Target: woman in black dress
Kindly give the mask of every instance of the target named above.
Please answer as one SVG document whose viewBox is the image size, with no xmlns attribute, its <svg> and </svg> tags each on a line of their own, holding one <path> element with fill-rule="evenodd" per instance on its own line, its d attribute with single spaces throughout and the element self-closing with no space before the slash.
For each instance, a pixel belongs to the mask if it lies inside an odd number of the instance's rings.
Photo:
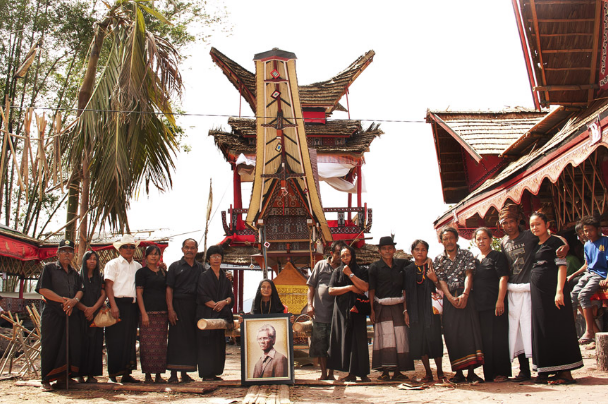
<svg viewBox="0 0 608 404">
<path fill-rule="evenodd" d="M 146 266 L 139 269 L 136 273 L 136 285 L 137 301 L 140 312 L 140 358 L 142 370 L 145 374 L 145 383 L 153 383 L 152 374 L 156 374 L 155 383 L 162 383 L 166 382 L 160 375 L 166 371 L 166 357 L 168 328 L 168 310 L 166 300 L 166 271 L 159 265 L 161 254 L 159 247 L 151 245 L 145 249 Z"/>
<path fill-rule="evenodd" d="M 428 265 L 428 243 L 422 240 L 415 240 L 410 249 L 415 260 L 405 268 L 405 282 L 407 306 L 409 310 L 410 323 L 408 329 L 408 337 L 410 345 L 410 357 L 414 360 L 422 360 L 426 373 L 422 381 L 427 382 L 434 381 L 429 361 L 429 357 L 434 359 L 437 369 L 437 377 L 439 381 L 445 377 L 442 368 L 443 342 L 441 332 L 441 315 L 434 313 L 432 306 L 432 293 L 436 292 L 437 277 L 432 267 Z"/>
<path fill-rule="evenodd" d="M 94 377 L 103 375 L 103 366 L 102 362 L 103 354 L 103 328 L 99 327 L 90 327 L 91 323 L 106 299 L 103 277 L 100 272 L 98 255 L 93 251 L 87 251 L 83 256 L 80 275 L 83 286 L 83 296 L 77 307 L 82 310 L 86 319 L 83 323 L 84 327 L 83 334 L 81 365 L 79 372 L 79 381 L 84 383 L 84 378 L 87 377 L 87 383 L 96 383 L 97 379 Z"/>
<path fill-rule="evenodd" d="M 479 314 L 480 327 L 484 356 L 484 377 L 486 382 L 506 382 L 511 374 L 511 364 L 509 350 L 509 325 L 508 312 L 505 298 L 509 274 L 508 262 L 503 253 L 492 249 L 492 233 L 488 228 L 482 227 L 475 231 L 474 238 L 480 253 L 477 257 L 475 274 L 473 284 L 473 292 L 475 296 L 476 308 Z"/>
<path fill-rule="evenodd" d="M 342 264 L 333 271 L 329 286 L 329 295 L 336 296 L 332 320 L 329 355 L 326 367 L 330 369 L 348 372 L 347 376 L 340 380 L 347 381 L 355 381 L 358 376 L 362 381 L 369 382 L 370 364 L 367 337 L 366 315 L 351 311 L 355 303 L 357 295 L 365 293 L 369 288 L 367 271 L 357 265 L 355 251 L 350 247 L 345 247 L 341 253 Z"/>
<path fill-rule="evenodd" d="M 224 319 L 232 328 L 233 322 L 232 308 L 234 304 L 234 297 L 232 285 L 221 265 L 224 254 L 222 246 L 214 245 L 207 250 L 206 259 L 211 267 L 199 276 L 197 288 L 197 299 L 196 320 L 205 319 Z M 197 329 L 198 361 L 199 376 L 205 381 L 216 381 L 223 380 L 220 376 L 224 370 L 226 351 L 225 329 L 213 330 L 203 330 Z"/>
<path fill-rule="evenodd" d="M 540 239 L 536 248 L 531 276 L 532 321 L 533 335 L 533 364 L 539 373 L 538 382 L 547 381 L 551 384 L 570 384 L 575 383 L 570 371 L 583 367 L 583 363 L 577 339 L 572 306 L 569 290 L 566 283 L 567 263 L 565 259 L 556 258 L 556 250 L 565 243 L 557 237 L 549 234 L 548 218 L 543 213 L 535 212 L 530 218 L 530 231 Z M 546 376 L 551 373 L 557 373 L 555 378 L 550 379 Z"/>
</svg>

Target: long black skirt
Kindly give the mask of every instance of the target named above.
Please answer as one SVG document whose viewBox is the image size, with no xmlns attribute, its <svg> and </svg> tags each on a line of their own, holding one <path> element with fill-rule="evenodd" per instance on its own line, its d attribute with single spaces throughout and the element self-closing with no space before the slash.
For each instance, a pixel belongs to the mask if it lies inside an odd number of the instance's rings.
<svg viewBox="0 0 608 404">
<path fill-rule="evenodd" d="M 197 330 L 198 354 L 198 370 L 200 378 L 217 376 L 222 374 L 224 370 L 226 355 L 226 345 L 225 330 Z"/>
<path fill-rule="evenodd" d="M 558 309 L 555 305 L 555 295 L 557 283 L 557 275 L 555 271 L 545 270 L 538 270 L 536 268 L 532 271 L 531 284 L 533 347 L 533 365 L 539 373 L 550 373 L 581 368 L 583 363 L 577 338 L 569 287 L 566 282 L 564 289 L 564 305 Z"/>
<path fill-rule="evenodd" d="M 342 311 L 336 303 L 334 307 L 331 330 L 329 356 L 327 362 L 327 368 L 347 372 L 359 377 L 366 377 L 370 372 L 369 354 L 367 336 L 366 316 L 355 313 L 349 313 L 347 309 Z"/>
<path fill-rule="evenodd" d="M 186 372 L 197 371 L 197 365 L 196 306 L 195 298 L 189 299 L 173 299 L 173 306 L 178 318 L 176 325 L 170 325 L 168 337 L 167 364 L 167 369 Z"/>
<path fill-rule="evenodd" d="M 443 344 L 441 330 L 441 315 L 431 315 L 430 323 L 425 322 L 424 310 L 424 306 L 429 303 L 427 298 L 424 294 L 424 288 L 420 287 L 417 292 L 417 299 L 415 307 L 408 307 L 409 310 L 417 310 L 417 318 L 420 320 L 415 324 L 411 323 L 408 328 L 409 346 L 410 350 L 409 354 L 411 359 L 415 360 L 419 360 L 424 356 L 431 358 L 438 358 L 443 356 Z"/>
<path fill-rule="evenodd" d="M 495 316 L 495 310 L 485 310 L 479 312 L 480 328 L 483 346 L 484 360 L 483 371 L 484 369 L 484 377 L 486 381 L 492 381 L 497 375 L 511 377 L 511 366 L 509 350 L 509 320 L 507 311 L 500 316 Z"/>
<path fill-rule="evenodd" d="M 103 345 L 104 329 L 97 327 L 90 327 L 91 322 L 85 319 L 84 318 L 83 325 L 82 353 L 81 363 L 79 375 L 83 377 L 88 376 L 101 376 L 103 373 Z"/>
<path fill-rule="evenodd" d="M 137 369 L 136 350 L 137 327 L 138 321 L 138 309 L 132 298 L 115 298 L 116 304 L 120 312 L 120 322 L 106 328 L 107 362 L 109 376 L 113 377 L 130 374 L 132 370 Z"/>
<path fill-rule="evenodd" d="M 478 312 L 476 311 L 473 295 L 469 295 L 466 307 L 462 309 L 455 308 L 444 295 L 443 305 L 444 309 L 443 318 L 443 325 L 445 341 L 453 371 L 463 370 L 469 368 L 475 368 L 484 364 L 483 346 L 480 329 Z M 453 291 L 452 294 L 458 296 L 459 292 Z"/>
<path fill-rule="evenodd" d="M 41 374 L 42 380 L 50 382 L 65 377 L 66 373 L 66 316 L 59 305 L 57 307 L 46 304 L 41 316 Z M 69 333 L 69 373 L 71 377 L 78 375 L 81 361 L 82 345 L 82 321 L 81 312 L 74 310 L 68 321 Z"/>
</svg>

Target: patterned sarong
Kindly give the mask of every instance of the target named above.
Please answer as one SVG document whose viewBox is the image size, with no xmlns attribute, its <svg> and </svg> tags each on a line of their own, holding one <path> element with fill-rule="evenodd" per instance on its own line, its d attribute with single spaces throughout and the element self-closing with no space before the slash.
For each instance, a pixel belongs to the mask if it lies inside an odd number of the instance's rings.
<svg viewBox="0 0 608 404">
<path fill-rule="evenodd" d="M 414 363 L 409 357 L 409 345 L 403 310 L 403 304 L 399 303 L 391 305 L 383 305 L 377 299 L 374 303 L 375 318 L 372 363 L 372 369 L 379 370 L 392 369 L 400 371 L 414 370 Z"/>
<path fill-rule="evenodd" d="M 156 312 L 147 312 L 149 320 L 149 326 L 145 327 L 141 324 L 141 315 L 140 318 L 140 357 L 142 372 L 147 373 L 164 373 L 166 369 L 167 349 L 168 319 L 168 315 L 166 311 L 158 311 Z"/>
</svg>

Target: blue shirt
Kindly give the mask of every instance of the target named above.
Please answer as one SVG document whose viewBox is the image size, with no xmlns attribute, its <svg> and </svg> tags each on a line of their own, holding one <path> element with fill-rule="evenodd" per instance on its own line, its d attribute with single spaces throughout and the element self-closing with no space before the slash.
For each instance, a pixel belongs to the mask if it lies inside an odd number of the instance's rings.
<svg viewBox="0 0 608 404">
<path fill-rule="evenodd" d="M 608 263 L 607 260 L 606 250 L 608 250 L 608 237 L 602 236 L 594 242 L 588 241 L 584 244 L 585 257 L 587 264 L 587 271 L 600 275 L 604 280 L 607 276 Z"/>
</svg>

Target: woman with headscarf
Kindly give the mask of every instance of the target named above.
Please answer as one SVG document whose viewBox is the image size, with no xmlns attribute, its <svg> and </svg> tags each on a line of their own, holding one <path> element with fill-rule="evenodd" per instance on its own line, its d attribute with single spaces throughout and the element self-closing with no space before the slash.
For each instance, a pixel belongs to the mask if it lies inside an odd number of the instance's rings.
<svg viewBox="0 0 608 404">
<path fill-rule="evenodd" d="M 211 267 L 199 276 L 197 290 L 197 301 L 196 320 L 205 319 L 224 319 L 230 328 L 233 324 L 232 308 L 234 304 L 234 296 L 231 283 L 227 277 L 225 271 L 220 268 L 224 253 L 222 246 L 214 245 L 207 250 L 206 259 Z M 223 374 L 225 364 L 226 348 L 225 330 L 203 330 L 197 329 L 198 355 L 198 366 L 199 376 L 205 381 L 214 381 L 223 380 L 219 375 Z"/>
<path fill-rule="evenodd" d="M 536 211 L 530 218 L 530 230 L 539 240 L 534 252 L 534 262 L 530 278 L 532 307 L 533 363 L 539 374 L 536 382 L 554 384 L 571 384 L 575 382 L 570 371 L 583 367 L 583 363 L 578 343 L 569 288 L 566 283 L 567 263 L 566 258 L 559 258 L 555 252 L 563 245 L 563 241 L 549 233 L 548 219 L 546 215 Z M 548 379 L 549 373 L 557 373 L 554 379 Z"/>
<path fill-rule="evenodd" d="M 145 374 L 145 383 L 153 383 L 152 374 L 156 374 L 155 383 L 162 383 L 166 381 L 161 376 L 166 370 L 168 323 L 168 314 L 166 298 L 166 271 L 158 265 L 161 258 L 161 252 L 159 247 L 155 245 L 149 245 L 145 251 L 146 266 L 139 269 L 136 273 L 135 281 L 136 285 L 137 301 L 140 313 L 140 358 L 142 370 Z"/>
<path fill-rule="evenodd" d="M 405 268 L 405 278 L 406 298 L 410 322 L 408 329 L 409 351 L 411 360 L 421 360 L 425 369 L 426 374 L 422 382 L 433 382 L 433 377 L 428 358 L 434 358 L 437 369 L 437 378 L 441 381 L 445 376 L 442 368 L 443 342 L 441 332 L 441 315 L 434 313 L 432 305 L 432 295 L 436 290 L 437 277 L 432 267 L 427 263 L 429 244 L 423 240 L 414 240 L 411 249 L 414 261 Z"/>
<path fill-rule="evenodd" d="M 506 302 L 507 284 L 509 276 L 508 262 L 503 253 L 492 249 L 493 234 L 487 227 L 479 227 L 474 234 L 474 239 L 480 252 L 476 260 L 476 267 L 473 288 L 475 294 L 476 306 L 479 316 L 480 327 L 484 356 L 483 368 L 485 381 L 506 382 L 511 374 L 511 363 L 509 353 L 509 329 L 508 306 Z"/>
<path fill-rule="evenodd" d="M 84 328 L 83 333 L 81 364 L 79 371 L 79 382 L 84 383 L 87 376 L 86 383 L 96 383 L 97 379 L 94 377 L 103 375 L 102 353 L 103 347 L 103 328 L 90 326 L 99 310 L 102 306 L 106 298 L 106 294 L 104 288 L 104 279 L 100 272 L 99 262 L 99 258 L 96 252 L 92 251 L 87 251 L 83 256 L 80 274 L 81 281 L 83 285 L 83 296 L 76 307 L 82 311 L 86 319 L 83 323 Z"/>
<path fill-rule="evenodd" d="M 326 366 L 330 369 L 348 372 L 348 375 L 340 380 L 345 381 L 356 381 L 356 377 L 365 382 L 370 381 L 369 377 L 370 369 L 367 335 L 366 316 L 353 309 L 358 295 L 365 293 L 369 287 L 367 270 L 357 266 L 355 250 L 350 247 L 345 247 L 341 253 L 342 264 L 334 270 L 329 286 L 329 294 L 335 297 L 334 308 L 331 329 L 329 356 Z"/>
</svg>

